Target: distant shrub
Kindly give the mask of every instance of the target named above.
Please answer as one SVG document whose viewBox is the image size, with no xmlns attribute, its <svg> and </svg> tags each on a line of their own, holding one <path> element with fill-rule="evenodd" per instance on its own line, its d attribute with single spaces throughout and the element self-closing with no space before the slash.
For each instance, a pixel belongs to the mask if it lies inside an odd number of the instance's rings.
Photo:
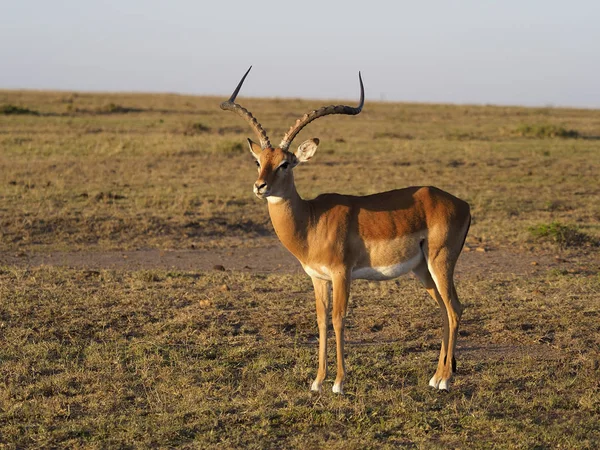
<svg viewBox="0 0 600 450">
<path fill-rule="evenodd" d="M 40 115 L 39 111 L 36 111 L 10 104 L 4 104 L 0 109 L 0 113 L 7 115 Z"/>
<path fill-rule="evenodd" d="M 218 134 L 222 135 L 230 133 L 235 134 L 239 134 L 246 133 L 247 129 L 239 126 L 229 126 L 227 127 L 222 127 L 218 129 Z"/>
<path fill-rule="evenodd" d="M 559 126 L 547 124 L 530 125 L 526 124 L 522 124 L 514 130 L 514 134 L 522 137 L 545 138 L 577 138 L 581 136 L 577 130 L 569 130 Z"/>
<path fill-rule="evenodd" d="M 123 113 L 138 112 L 142 112 L 144 109 L 129 107 L 125 107 L 121 105 L 113 103 L 109 103 L 109 104 L 104 106 L 97 109 L 97 112 L 107 114 L 116 114 Z"/>
<path fill-rule="evenodd" d="M 95 200 L 98 201 L 104 201 L 102 202 L 112 203 L 113 200 L 117 200 L 126 199 L 126 197 L 120 194 L 115 194 L 111 192 L 100 192 L 95 196 Z"/>
<path fill-rule="evenodd" d="M 445 134 L 444 138 L 448 140 L 459 141 L 484 140 L 487 139 L 483 136 L 473 132 L 464 131 L 460 131 L 456 130 L 457 131 L 451 131 Z"/>
<path fill-rule="evenodd" d="M 238 141 L 234 142 L 230 141 L 219 141 L 214 149 L 215 153 L 232 154 L 240 154 L 245 152 L 246 147 L 242 143 Z"/>
<path fill-rule="evenodd" d="M 548 224 L 541 224 L 528 228 L 533 237 L 538 239 L 554 243 L 561 247 L 581 247 L 587 245 L 598 245 L 599 241 L 593 237 L 586 234 L 573 226 L 561 224 L 560 222 L 555 221 Z"/>
<path fill-rule="evenodd" d="M 192 136 L 210 132 L 211 128 L 199 122 L 195 122 L 197 123 L 191 123 L 187 125 L 184 131 L 184 135 L 188 136 Z"/>
<path fill-rule="evenodd" d="M 411 135 L 406 133 L 401 133 L 386 131 L 382 131 L 384 132 L 376 132 L 373 134 L 373 138 L 376 139 L 392 139 L 407 140 L 411 140 L 415 138 Z"/>
</svg>

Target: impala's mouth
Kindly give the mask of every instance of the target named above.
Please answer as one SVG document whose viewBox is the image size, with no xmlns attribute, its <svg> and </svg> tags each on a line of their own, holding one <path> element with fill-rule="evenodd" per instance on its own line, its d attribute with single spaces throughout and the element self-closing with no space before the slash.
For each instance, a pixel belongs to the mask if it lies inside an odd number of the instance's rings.
<svg viewBox="0 0 600 450">
<path fill-rule="evenodd" d="M 270 190 L 257 190 L 255 187 L 254 191 L 255 195 L 260 199 L 264 199 L 270 196 Z"/>
</svg>

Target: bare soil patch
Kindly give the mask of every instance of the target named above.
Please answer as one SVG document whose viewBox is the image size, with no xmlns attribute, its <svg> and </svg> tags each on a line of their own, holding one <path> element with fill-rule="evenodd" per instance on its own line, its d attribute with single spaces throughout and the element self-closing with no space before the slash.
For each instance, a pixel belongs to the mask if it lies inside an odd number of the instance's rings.
<svg viewBox="0 0 600 450">
<path fill-rule="evenodd" d="M 150 270 L 168 270 L 197 271 L 218 270 L 281 274 L 286 273 L 294 274 L 303 272 L 300 264 L 276 239 L 264 238 L 261 243 L 252 248 L 240 247 L 174 250 L 146 249 L 119 251 L 59 251 L 46 253 L 6 252 L 0 253 L 0 264 L 21 267 L 53 266 L 79 269 Z M 562 257 L 550 254 L 535 254 L 509 249 L 486 250 L 485 252 L 470 249 L 462 254 L 458 262 L 456 274 L 457 279 L 470 279 L 484 277 L 491 274 L 503 274 L 512 273 L 518 276 L 537 275 L 549 270 L 562 270 L 572 273 L 593 273 L 598 271 L 600 264 L 598 258 L 582 255 L 575 257 Z"/>
</svg>

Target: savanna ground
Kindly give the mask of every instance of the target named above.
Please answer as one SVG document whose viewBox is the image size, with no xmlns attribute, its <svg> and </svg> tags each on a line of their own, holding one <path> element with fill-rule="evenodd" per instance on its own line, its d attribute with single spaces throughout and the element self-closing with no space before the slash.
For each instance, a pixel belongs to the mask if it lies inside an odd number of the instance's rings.
<svg viewBox="0 0 600 450">
<path fill-rule="evenodd" d="M 335 374 L 333 340 L 330 335 L 330 373 L 322 396 L 308 392 L 317 366 L 317 331 L 310 280 L 275 240 L 265 206 L 251 194 L 257 171 L 244 143 L 250 129 L 237 116 L 217 109 L 221 99 L 165 95 L 122 95 L 0 91 L 0 447 L 5 448 L 371 448 L 598 448 L 600 444 L 600 135 L 600 110 L 367 103 L 359 117 L 327 117 L 310 124 L 294 143 L 316 136 L 322 141 L 315 159 L 295 171 L 299 192 L 307 198 L 326 192 L 365 194 L 412 185 L 436 185 L 470 202 L 474 221 L 457 269 L 457 289 L 465 308 L 458 346 L 458 372 L 449 393 L 437 392 L 426 385 L 435 368 L 441 338 L 441 319 L 435 304 L 411 276 L 384 283 L 354 281 L 348 322 L 346 395 L 338 397 L 329 391 Z M 302 113 L 326 103 L 321 101 L 240 99 L 268 129 L 274 143 Z"/>
</svg>

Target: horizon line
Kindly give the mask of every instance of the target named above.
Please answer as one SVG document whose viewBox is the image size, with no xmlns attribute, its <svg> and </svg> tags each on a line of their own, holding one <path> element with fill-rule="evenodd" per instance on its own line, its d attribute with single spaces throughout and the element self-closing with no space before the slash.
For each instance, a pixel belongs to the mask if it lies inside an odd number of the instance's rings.
<svg viewBox="0 0 600 450">
<path fill-rule="evenodd" d="M 595 111 L 600 111 L 600 106 L 584 106 L 568 104 L 555 104 L 551 103 L 541 104 L 517 104 L 513 103 L 475 102 L 451 102 L 420 100 L 389 100 L 384 98 L 372 99 L 365 98 L 365 103 L 386 104 L 409 104 L 416 105 L 420 104 L 433 106 L 438 105 L 442 105 L 462 107 L 472 106 L 473 107 L 499 107 L 537 109 L 561 109 Z M 154 91 L 119 90 L 86 90 L 55 88 L 8 88 L 0 87 L 0 93 L 17 92 L 62 93 L 80 94 L 103 95 L 137 95 L 141 96 L 164 95 L 227 99 L 231 94 L 203 94 L 184 92 Z M 296 96 L 292 97 L 278 96 L 245 96 L 240 98 L 251 100 L 280 101 L 290 101 L 294 100 L 309 101 L 342 102 L 350 104 L 355 103 L 357 99 L 345 99 L 329 97 L 300 97 Z"/>
</svg>

